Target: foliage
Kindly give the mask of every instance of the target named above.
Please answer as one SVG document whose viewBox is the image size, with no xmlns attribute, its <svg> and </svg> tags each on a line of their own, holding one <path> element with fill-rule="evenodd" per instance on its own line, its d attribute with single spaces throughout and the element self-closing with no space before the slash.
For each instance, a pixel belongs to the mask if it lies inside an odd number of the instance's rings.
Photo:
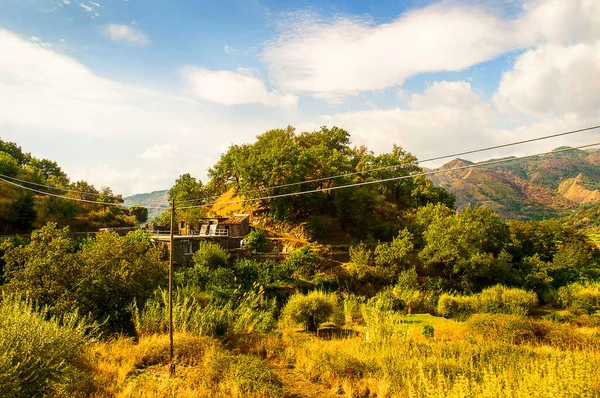
<svg viewBox="0 0 600 398">
<path fill-rule="evenodd" d="M 201 241 L 199 244 L 199 249 L 192 255 L 192 261 L 195 267 L 204 267 L 210 269 L 214 269 L 224 267 L 228 267 L 228 263 L 230 255 L 220 244 L 207 241 Z"/>
<path fill-rule="evenodd" d="M 507 225 L 500 220 L 499 216 L 487 208 L 467 206 L 462 212 L 451 215 L 433 218 L 423 235 L 426 245 L 419 255 L 425 267 L 445 275 L 451 278 L 460 277 L 464 288 L 468 289 L 477 286 L 483 286 L 500 281 L 507 275 L 508 256 L 503 253 L 503 248 L 509 238 L 509 231 Z"/>
<path fill-rule="evenodd" d="M 16 159 L 9 154 L 5 152 L 0 151 L 0 174 L 6 175 L 10 177 L 15 177 L 19 170 L 19 164 Z"/>
<path fill-rule="evenodd" d="M 12 210 L 13 214 L 11 222 L 14 228 L 21 231 L 30 229 L 37 217 L 37 213 L 34 206 L 34 197 L 29 193 L 23 193 L 16 198 L 12 205 Z"/>
<path fill-rule="evenodd" d="M 414 246 L 412 242 L 412 235 L 407 229 L 400 231 L 397 237 L 395 237 L 391 243 L 382 243 L 377 246 L 374 253 L 375 262 L 377 269 L 377 273 L 381 275 L 385 278 L 392 279 L 403 269 L 407 266 L 409 253 L 413 250 Z"/>
<path fill-rule="evenodd" d="M 321 291 L 312 291 L 306 295 L 298 294 L 291 296 L 281 313 L 281 319 L 283 323 L 288 325 L 299 324 L 303 324 L 306 330 L 310 332 L 316 332 L 320 324 L 329 320 L 336 310 L 338 305 L 337 297 L 335 295 L 326 293 Z"/>
<path fill-rule="evenodd" d="M 138 205 L 134 205 L 129 208 L 129 214 L 134 216 L 136 219 L 138 223 L 145 223 L 148 219 L 148 209 L 145 207 Z"/>
<path fill-rule="evenodd" d="M 69 238 L 69 229 L 57 229 L 55 224 L 50 224 L 33 232 L 29 244 L 10 248 L 5 251 L 4 258 L 6 265 L 5 274 L 7 282 L 3 289 L 15 292 L 27 292 L 31 298 L 41 305 L 48 305 L 50 314 L 63 314 L 74 311 L 77 307 L 84 314 L 91 314 L 93 319 L 103 323 L 107 332 L 132 332 L 132 322 L 129 307 L 134 300 L 140 303 L 145 302 L 156 288 L 165 282 L 167 273 L 165 265 L 161 260 L 162 253 L 160 249 L 153 246 L 146 232 L 137 231 L 121 238 L 114 232 L 99 233 L 95 238 L 86 240 L 78 250 L 76 242 Z"/>
<path fill-rule="evenodd" d="M 231 337 L 236 335 L 269 331 L 274 325 L 274 315 L 275 305 L 274 301 L 266 299 L 263 290 L 255 285 L 253 290 L 243 293 L 240 297 L 227 300 L 217 299 L 209 299 L 204 295 L 193 294 L 194 290 L 178 288 L 175 292 L 173 302 L 173 316 L 174 328 L 179 331 L 191 333 L 196 335 L 223 336 Z M 134 305 L 134 314 L 136 330 L 139 334 L 147 335 L 155 333 L 165 333 L 168 329 L 168 292 L 161 289 L 155 293 L 154 297 L 146 302 L 141 309 Z"/>
<path fill-rule="evenodd" d="M 2 295 L 0 303 L 0 390 L 5 397 L 78 396 L 86 396 L 90 389 L 84 350 L 89 339 L 87 334 L 94 328 L 75 311 L 62 317 L 51 316 L 46 308 L 37 311 L 32 301 L 24 297 L 13 295 Z"/>
<path fill-rule="evenodd" d="M 313 275 L 319 262 L 319 256 L 311 250 L 310 246 L 304 246 L 291 252 L 285 260 L 283 265 L 289 269 L 293 276 L 301 278 L 309 277 Z"/>
<path fill-rule="evenodd" d="M 176 181 L 174 186 L 169 190 L 168 195 L 169 203 L 173 200 L 178 203 L 182 203 L 188 201 L 194 201 L 185 203 L 181 207 L 198 205 L 203 203 L 202 199 L 207 196 L 205 192 L 204 187 L 201 181 L 197 180 L 188 173 L 187 173 L 180 176 Z M 202 207 L 196 207 L 198 208 L 186 209 L 178 209 L 176 214 L 177 220 L 185 220 L 193 226 L 198 228 L 202 218 L 206 216 L 206 210 Z"/>
<path fill-rule="evenodd" d="M 582 283 L 573 283 L 562 287 L 558 289 L 558 297 L 563 307 L 566 308 L 582 309 L 593 313 L 600 305 L 600 282 L 584 282 Z"/>
<path fill-rule="evenodd" d="M 521 315 L 526 315 L 539 302 L 535 293 L 516 288 L 508 288 L 501 285 L 497 285 L 492 287 L 485 289 L 479 294 L 464 296 L 456 294 L 442 294 L 439 298 L 437 310 L 439 316 L 449 317 L 463 319 L 474 313 L 506 314 Z"/>
<path fill-rule="evenodd" d="M 252 250 L 253 253 L 266 252 L 268 248 L 268 244 L 267 235 L 265 231 L 261 229 L 252 229 L 244 238 L 244 246 Z"/>
</svg>

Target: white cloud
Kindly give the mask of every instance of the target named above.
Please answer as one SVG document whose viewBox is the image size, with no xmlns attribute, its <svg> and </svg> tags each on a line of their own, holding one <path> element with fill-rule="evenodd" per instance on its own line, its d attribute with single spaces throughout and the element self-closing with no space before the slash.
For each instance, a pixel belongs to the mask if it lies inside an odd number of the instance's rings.
<svg viewBox="0 0 600 398">
<path fill-rule="evenodd" d="M 596 0 L 530 0 L 524 3 L 525 14 L 519 22 L 519 32 L 529 41 L 544 40 L 552 43 L 569 44 L 577 42 L 592 42 L 600 38 L 600 3 Z"/>
<path fill-rule="evenodd" d="M 183 71 L 184 78 L 192 94 L 200 99 L 224 105 L 231 105 L 257 103 L 275 107 L 286 108 L 295 108 L 298 104 L 298 98 L 290 94 L 281 94 L 276 90 L 268 91 L 263 81 L 252 74 L 251 70 L 240 68 L 236 72 L 228 71 L 212 71 L 207 69 L 196 67 L 186 67 Z"/>
<path fill-rule="evenodd" d="M 248 116 L 241 116 L 225 107 L 221 107 L 151 89 L 126 84 L 100 77 L 75 59 L 35 44 L 10 32 L 0 29 L 0 129 L 3 139 L 14 141 L 36 155 L 57 161 L 74 179 L 83 178 L 97 186 L 110 185 L 115 192 L 126 194 L 170 187 L 178 175 L 189 172 L 205 180 L 206 168 L 217 160 L 220 152 L 232 142 L 250 141 L 257 133 L 273 126 L 274 122 Z M 140 145 L 151 147 L 166 140 L 184 151 L 177 153 L 178 161 L 148 162 L 141 165 L 134 154 L 145 151 Z M 198 163 L 200 159 L 208 159 L 195 169 L 185 169 L 186 165 Z M 150 150 L 141 157 L 150 156 Z M 104 164 L 111 164 L 105 171 Z M 140 173 L 133 173 L 139 167 Z"/>
<path fill-rule="evenodd" d="M 109 24 L 105 29 L 105 33 L 111 40 L 123 42 L 140 45 L 145 45 L 149 43 L 149 38 L 147 34 L 139 30 L 127 25 L 117 24 Z"/>
<path fill-rule="evenodd" d="M 503 73 L 494 101 L 500 110 L 504 112 L 516 111 L 531 117 L 538 118 L 558 117 L 569 114 L 576 114 L 584 117 L 593 116 L 600 117 L 600 40 L 592 44 L 580 43 L 568 46 L 556 44 L 547 44 L 526 52 L 518 57 L 513 70 Z"/>
<path fill-rule="evenodd" d="M 336 98 L 366 90 L 376 90 L 401 84 L 408 77 L 419 73 L 438 71 L 456 71 L 493 58 L 520 45 L 513 24 L 477 8 L 438 4 L 404 14 L 391 23 L 376 25 L 367 20 L 343 18 L 331 22 L 308 18 L 303 14 L 301 23 L 292 28 L 290 33 L 282 33 L 279 38 L 264 49 L 262 55 L 277 86 L 284 90 L 294 92 L 311 93 L 317 97 Z"/>
<path fill-rule="evenodd" d="M 90 13 L 93 12 L 93 8 L 83 3 L 79 3 L 80 5 L 85 11 Z"/>
<path fill-rule="evenodd" d="M 101 7 L 99 3 L 91 1 L 90 0 L 90 4 L 95 7 Z"/>
<path fill-rule="evenodd" d="M 410 97 L 409 108 L 382 109 L 348 112 L 323 116 L 323 124 L 340 126 L 351 132 L 354 143 L 367 145 L 378 152 L 389 152 L 395 143 L 423 158 L 438 155 L 442 151 L 446 153 L 469 147 L 475 148 L 483 142 L 495 139 L 490 133 L 497 123 L 496 117 L 492 107 L 473 92 L 468 82 L 443 82 L 434 82 L 423 94 L 414 94 Z"/>
<path fill-rule="evenodd" d="M 224 49 L 225 53 L 230 54 L 234 53 L 235 52 L 237 51 L 233 48 L 225 44 L 224 47 Z"/>
<path fill-rule="evenodd" d="M 141 153 L 136 155 L 136 158 L 140 159 L 149 160 L 161 160 L 170 159 L 174 158 L 177 151 L 178 151 L 178 147 L 172 144 L 157 144 L 153 146 L 148 148 L 147 148 Z"/>
<path fill-rule="evenodd" d="M 64 4 L 69 5 L 71 3 L 70 0 L 63 0 L 63 2 Z"/>
</svg>

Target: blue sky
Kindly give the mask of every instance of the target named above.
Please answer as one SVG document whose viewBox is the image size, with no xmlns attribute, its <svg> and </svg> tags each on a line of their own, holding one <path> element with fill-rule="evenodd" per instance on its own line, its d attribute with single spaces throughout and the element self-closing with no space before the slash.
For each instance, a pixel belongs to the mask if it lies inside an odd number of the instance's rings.
<svg viewBox="0 0 600 398">
<path fill-rule="evenodd" d="M 178 175 L 187 172 L 205 180 L 206 170 L 230 144 L 248 142 L 265 130 L 292 124 L 302 131 L 324 125 L 336 125 L 348 129 L 355 144 L 365 144 L 377 152 L 389 151 L 395 142 L 422 158 L 582 127 L 599 122 L 600 28 L 600 2 L 589 0 L 456 0 L 439 2 L 419 0 L 373 1 L 247 1 L 65 0 L 1 0 L 0 5 L 0 137 L 15 141 L 32 154 L 57 160 L 74 179 L 86 179 L 98 186 L 108 185 L 125 195 L 169 187 Z M 590 134 L 509 152 L 518 155 L 561 145 L 586 143 L 596 138 Z M 507 155 L 500 152 L 482 156 Z"/>
</svg>

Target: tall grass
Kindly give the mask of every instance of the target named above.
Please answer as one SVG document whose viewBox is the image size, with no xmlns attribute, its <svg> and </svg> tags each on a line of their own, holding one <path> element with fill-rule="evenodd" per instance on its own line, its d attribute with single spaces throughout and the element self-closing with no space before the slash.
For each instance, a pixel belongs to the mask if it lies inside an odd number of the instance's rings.
<svg viewBox="0 0 600 398">
<path fill-rule="evenodd" d="M 492 287 L 485 289 L 480 293 L 468 296 L 446 293 L 441 295 L 438 302 L 437 311 L 438 315 L 448 317 L 463 319 L 474 313 L 510 314 L 517 315 L 525 315 L 538 304 L 537 295 L 533 292 L 517 288 L 509 288 L 501 285 L 497 285 Z"/>
<path fill-rule="evenodd" d="M 84 358 L 84 348 L 88 342 L 87 334 L 93 328 L 85 319 L 79 318 L 77 311 L 61 318 L 49 317 L 47 309 L 43 308 L 37 311 L 32 302 L 19 296 L 11 295 L 2 295 L 0 305 L 0 390 L 3 397 L 79 396 L 85 396 L 89 390 L 88 378 L 86 374 L 86 362 Z"/>
<path fill-rule="evenodd" d="M 255 291 L 246 292 L 240 297 L 229 300 L 210 299 L 205 296 L 192 295 L 188 290 L 180 288 L 174 292 L 173 307 L 173 322 L 175 331 L 187 332 L 202 336 L 230 336 L 257 331 L 261 332 L 270 330 L 275 324 L 274 316 L 275 302 L 264 297 L 262 287 Z M 160 289 L 153 298 L 148 300 L 141 310 L 134 305 L 134 319 L 137 332 L 146 335 L 158 333 L 165 333 L 168 329 L 168 291 Z"/>
<path fill-rule="evenodd" d="M 468 329 L 462 339 L 447 341 L 433 340 L 407 333 L 400 327 L 397 333 L 388 338 L 374 342 L 363 337 L 354 337 L 330 341 L 326 341 L 311 337 L 301 339 L 295 334 L 284 335 L 286 360 L 294 366 L 295 371 L 312 381 L 317 382 L 346 397 L 370 396 L 385 397 L 525 397 L 594 397 L 600 395 L 600 374 L 596 371 L 600 363 L 600 351 L 592 338 L 584 339 L 582 349 L 572 350 L 551 339 L 530 345 L 514 345 L 500 339 L 486 339 L 484 345 L 479 338 L 481 330 Z M 504 315 L 485 315 L 490 318 L 501 317 Z"/>
<path fill-rule="evenodd" d="M 168 369 L 169 357 L 169 339 L 167 335 L 156 335 L 142 336 L 137 343 L 127 338 L 120 338 L 116 340 L 97 344 L 91 348 L 89 353 L 93 360 L 93 376 L 99 390 L 94 396 L 98 398 L 107 397 L 226 397 L 230 398 L 255 397 L 276 398 L 284 396 L 285 392 L 281 382 L 265 363 L 256 357 L 228 352 L 219 341 L 213 338 L 182 333 L 176 333 L 174 337 L 176 372 L 174 377 L 169 377 Z"/>
</svg>

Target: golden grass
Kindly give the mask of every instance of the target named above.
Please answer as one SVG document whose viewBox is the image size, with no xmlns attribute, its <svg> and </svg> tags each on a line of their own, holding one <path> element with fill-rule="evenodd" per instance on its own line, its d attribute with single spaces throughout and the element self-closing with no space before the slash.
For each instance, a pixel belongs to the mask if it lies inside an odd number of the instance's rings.
<svg viewBox="0 0 600 398">
<path fill-rule="evenodd" d="M 418 323 L 407 324 L 405 334 L 401 331 L 391 338 L 377 341 L 367 341 L 361 336 L 326 341 L 317 337 L 295 333 L 287 333 L 282 337 L 285 347 L 283 357 L 295 370 L 307 378 L 347 397 L 574 397 L 592 397 L 600 395 L 600 351 L 597 337 L 593 340 L 589 338 L 592 330 L 585 330 L 585 336 L 578 328 L 556 324 L 549 333 L 550 337 L 542 342 L 526 341 L 519 345 L 495 341 L 474 331 L 468 324 L 446 322 L 428 319 L 437 326 L 434 340 L 429 340 L 418 334 Z M 586 344 L 572 349 L 559 338 L 565 336 Z"/>
<path fill-rule="evenodd" d="M 169 341 L 167 335 L 142 336 L 137 343 L 127 338 L 120 338 L 110 342 L 98 343 L 90 347 L 89 351 L 93 368 L 93 377 L 98 389 L 93 397 L 247 397 L 283 397 L 284 391 L 280 382 L 267 366 L 258 357 L 230 353 L 215 339 L 184 334 L 175 334 L 175 361 L 177 365 L 175 377 L 169 377 L 168 371 L 169 355 Z"/>
</svg>

